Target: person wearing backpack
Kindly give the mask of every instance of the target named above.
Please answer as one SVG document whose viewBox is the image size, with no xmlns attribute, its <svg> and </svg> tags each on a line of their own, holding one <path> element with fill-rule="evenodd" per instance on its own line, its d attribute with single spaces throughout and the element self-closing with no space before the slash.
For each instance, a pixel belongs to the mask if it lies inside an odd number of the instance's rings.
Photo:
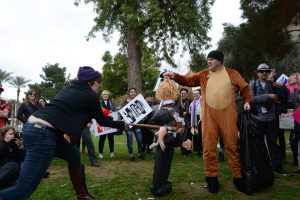
<svg viewBox="0 0 300 200">
<path fill-rule="evenodd" d="M 278 123 L 277 116 L 276 108 L 276 104 L 279 103 L 278 96 L 275 92 L 273 87 L 274 83 L 268 80 L 271 70 L 267 64 L 263 63 L 258 66 L 256 71 L 258 78 L 255 82 L 251 82 L 250 86 L 251 94 L 253 99 L 253 103 L 258 114 L 251 115 L 257 120 L 257 124 L 258 130 L 260 134 L 265 136 L 266 140 L 266 143 L 272 163 L 273 171 L 284 176 L 291 174 L 283 169 L 283 165 L 282 158 L 279 147 L 277 143 L 278 131 L 278 126 L 274 124 Z"/>
</svg>

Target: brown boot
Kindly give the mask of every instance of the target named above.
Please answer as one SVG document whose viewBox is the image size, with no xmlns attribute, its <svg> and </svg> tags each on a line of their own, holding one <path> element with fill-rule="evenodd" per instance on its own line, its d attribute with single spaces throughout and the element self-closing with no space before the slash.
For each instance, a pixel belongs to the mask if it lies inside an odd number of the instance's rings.
<svg viewBox="0 0 300 200">
<path fill-rule="evenodd" d="M 69 175 L 73 186 L 76 192 L 77 198 L 77 200 L 96 200 L 96 198 L 90 195 L 88 192 L 85 181 L 85 177 L 83 173 L 84 173 L 84 169 L 77 168 L 75 169 L 69 169 Z"/>
</svg>

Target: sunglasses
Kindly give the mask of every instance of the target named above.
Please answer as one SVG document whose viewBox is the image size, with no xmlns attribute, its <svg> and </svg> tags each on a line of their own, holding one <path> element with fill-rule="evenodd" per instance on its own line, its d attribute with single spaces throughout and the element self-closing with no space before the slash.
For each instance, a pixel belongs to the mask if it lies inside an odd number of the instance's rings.
<svg viewBox="0 0 300 200">
<path fill-rule="evenodd" d="M 270 73 L 270 71 L 256 71 L 259 73 Z"/>
</svg>

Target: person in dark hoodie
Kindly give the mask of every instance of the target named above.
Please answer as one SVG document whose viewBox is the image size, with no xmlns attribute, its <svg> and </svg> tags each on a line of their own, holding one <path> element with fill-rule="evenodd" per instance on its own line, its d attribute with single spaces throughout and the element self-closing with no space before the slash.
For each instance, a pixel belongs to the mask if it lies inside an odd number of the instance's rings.
<svg viewBox="0 0 300 200">
<path fill-rule="evenodd" d="M 79 68 L 77 76 L 78 80 L 74 81 L 71 85 L 65 88 L 57 94 L 45 108 L 36 112 L 30 116 L 23 128 L 23 140 L 26 150 L 26 156 L 16 185 L 7 189 L 0 191 L 0 199 L 5 200 L 18 200 L 27 199 L 36 189 L 44 175 L 50 163 L 53 156 L 61 158 L 68 162 L 68 167 L 69 175 L 77 196 L 77 200 L 94 200 L 95 198 L 89 194 L 86 185 L 84 172 L 84 168 L 80 160 L 80 153 L 76 145 L 80 137 L 81 132 L 88 122 L 93 118 L 97 121 L 99 125 L 117 128 L 121 130 L 125 129 L 125 123 L 120 121 L 113 121 L 106 119 L 101 109 L 101 106 L 97 94 L 101 84 L 102 76 L 99 72 L 88 66 L 84 66 Z"/>
<path fill-rule="evenodd" d="M 0 184 L 0 188 L 5 188 L 14 184 L 17 179 L 18 179 L 21 167 L 21 162 L 23 161 L 24 157 L 24 146 L 21 138 L 15 138 L 15 127 L 11 126 L 6 126 L 0 129 Z"/>
</svg>

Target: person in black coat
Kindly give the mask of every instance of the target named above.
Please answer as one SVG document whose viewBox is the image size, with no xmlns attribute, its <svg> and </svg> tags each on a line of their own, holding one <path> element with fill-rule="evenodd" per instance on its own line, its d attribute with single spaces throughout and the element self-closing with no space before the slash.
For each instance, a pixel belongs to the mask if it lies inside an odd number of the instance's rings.
<svg viewBox="0 0 300 200">
<path fill-rule="evenodd" d="M 20 171 L 21 167 L 21 162 L 23 161 L 24 157 L 24 148 L 23 143 L 21 138 L 15 138 L 15 128 L 12 126 L 4 126 L 0 131 L 0 188 L 3 188 L 12 185 L 16 181 L 19 176 Z"/>
<path fill-rule="evenodd" d="M 37 111 L 29 117 L 27 122 L 23 127 L 23 139 L 26 151 L 26 155 L 23 163 L 17 184 L 12 187 L 0 191 L 0 199 L 5 200 L 20 200 L 29 198 L 34 191 L 35 191 L 49 166 L 53 156 L 60 158 L 67 161 L 69 174 L 73 186 L 76 192 L 77 198 L 81 200 L 95 200 L 95 198 L 88 193 L 85 177 L 84 167 L 81 162 L 80 154 L 79 150 L 76 146 L 81 135 L 82 130 L 92 118 L 96 120 L 99 125 L 116 128 L 124 130 L 125 126 L 125 122 L 107 120 L 100 108 L 101 106 L 97 94 L 100 88 L 102 80 L 102 76 L 99 72 L 88 66 L 84 66 L 79 68 L 77 76 L 78 80 L 76 80 L 69 86 L 60 91 L 43 109 Z"/>
<path fill-rule="evenodd" d="M 17 115 L 17 119 L 21 121 L 22 123 L 26 123 L 29 117 L 36 111 L 43 108 L 39 103 L 37 100 L 37 96 L 35 91 L 33 89 L 29 89 L 26 93 L 25 101 L 22 103 L 18 110 Z"/>
</svg>

